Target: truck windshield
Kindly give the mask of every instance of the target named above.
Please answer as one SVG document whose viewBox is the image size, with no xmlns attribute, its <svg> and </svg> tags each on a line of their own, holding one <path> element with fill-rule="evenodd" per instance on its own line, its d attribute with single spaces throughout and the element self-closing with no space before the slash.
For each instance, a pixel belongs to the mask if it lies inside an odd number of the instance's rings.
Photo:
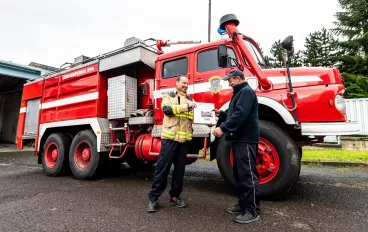
<svg viewBox="0 0 368 232">
<path fill-rule="evenodd" d="M 245 44 L 249 50 L 260 67 L 263 68 L 265 67 L 265 63 L 263 59 L 261 54 L 258 51 L 251 42 L 245 39 L 243 40 Z M 247 65 L 249 64 L 244 60 Z"/>
</svg>

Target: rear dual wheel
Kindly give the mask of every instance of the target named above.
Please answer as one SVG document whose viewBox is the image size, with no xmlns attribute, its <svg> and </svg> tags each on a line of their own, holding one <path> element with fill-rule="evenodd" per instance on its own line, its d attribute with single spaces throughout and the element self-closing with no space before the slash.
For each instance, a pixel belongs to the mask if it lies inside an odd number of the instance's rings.
<svg viewBox="0 0 368 232">
<path fill-rule="evenodd" d="M 78 179 L 84 180 L 87 179 L 91 179 L 98 176 L 103 170 L 103 166 L 107 160 L 107 155 L 103 153 L 99 153 L 97 150 L 97 139 L 95 135 L 92 130 L 85 130 L 80 132 L 74 137 L 70 147 L 69 158 L 69 162 L 70 168 L 74 176 Z"/>
<path fill-rule="evenodd" d="M 67 172 L 68 168 L 68 160 L 69 150 L 71 142 L 71 138 L 65 134 L 59 133 L 54 133 L 49 136 L 45 142 L 43 147 L 42 160 L 42 164 L 44 172 L 49 176 L 57 176 Z"/>
</svg>

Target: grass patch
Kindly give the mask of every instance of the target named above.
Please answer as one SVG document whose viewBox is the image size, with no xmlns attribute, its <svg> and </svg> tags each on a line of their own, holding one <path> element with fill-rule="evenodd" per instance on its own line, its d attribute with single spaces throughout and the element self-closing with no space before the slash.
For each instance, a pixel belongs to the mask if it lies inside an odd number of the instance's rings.
<svg viewBox="0 0 368 232">
<path fill-rule="evenodd" d="M 354 162 L 368 162 L 368 151 L 352 150 L 303 150 L 303 153 L 302 160 L 307 161 L 335 161 Z"/>
</svg>

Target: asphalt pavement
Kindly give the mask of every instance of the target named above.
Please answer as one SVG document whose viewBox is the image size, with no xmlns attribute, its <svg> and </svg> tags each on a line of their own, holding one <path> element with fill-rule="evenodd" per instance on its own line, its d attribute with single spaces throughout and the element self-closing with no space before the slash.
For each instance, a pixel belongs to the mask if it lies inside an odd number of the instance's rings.
<svg viewBox="0 0 368 232">
<path fill-rule="evenodd" d="M 336 167 L 317 167 L 303 166 L 299 182 L 282 201 L 261 201 L 261 221 L 246 225 L 241 225 L 232 221 L 232 217 L 225 209 L 235 203 L 235 198 L 226 187 L 214 162 L 200 161 L 187 166 L 182 197 L 189 206 L 179 210 L 168 203 L 168 188 L 161 198 L 159 211 L 152 214 L 146 212 L 148 201 L 148 192 L 151 184 L 152 172 L 138 173 L 125 166 L 120 171 L 105 178 L 92 181 L 78 181 L 71 176 L 49 177 L 44 174 L 34 155 L 30 152 L 0 153 L 0 231 L 187 231 L 342 231 L 368 231 L 368 169 L 344 169 Z"/>
</svg>

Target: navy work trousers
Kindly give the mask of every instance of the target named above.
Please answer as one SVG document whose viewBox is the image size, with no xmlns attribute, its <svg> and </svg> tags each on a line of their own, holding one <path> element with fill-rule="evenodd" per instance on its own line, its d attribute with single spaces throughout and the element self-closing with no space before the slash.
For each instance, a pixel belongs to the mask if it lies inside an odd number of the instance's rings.
<svg viewBox="0 0 368 232">
<path fill-rule="evenodd" d="M 235 180 L 236 188 L 239 200 L 238 204 L 244 211 L 248 211 L 255 216 L 260 215 L 259 194 L 259 184 L 258 173 L 256 167 L 256 157 L 258 148 L 258 144 L 253 143 L 237 142 L 233 142 L 232 146 L 234 158 L 233 169 L 233 173 Z"/>
<path fill-rule="evenodd" d="M 182 143 L 175 141 L 166 139 L 162 139 L 161 144 L 161 148 L 158 161 L 156 165 L 151 190 L 149 193 L 149 198 L 152 202 L 158 199 L 165 189 L 167 184 L 167 178 L 172 164 L 174 164 L 174 169 L 172 175 L 171 189 L 169 193 L 171 197 L 179 197 L 182 191 L 183 179 L 184 174 L 185 170 L 185 162 L 189 144 L 188 142 Z"/>
</svg>

